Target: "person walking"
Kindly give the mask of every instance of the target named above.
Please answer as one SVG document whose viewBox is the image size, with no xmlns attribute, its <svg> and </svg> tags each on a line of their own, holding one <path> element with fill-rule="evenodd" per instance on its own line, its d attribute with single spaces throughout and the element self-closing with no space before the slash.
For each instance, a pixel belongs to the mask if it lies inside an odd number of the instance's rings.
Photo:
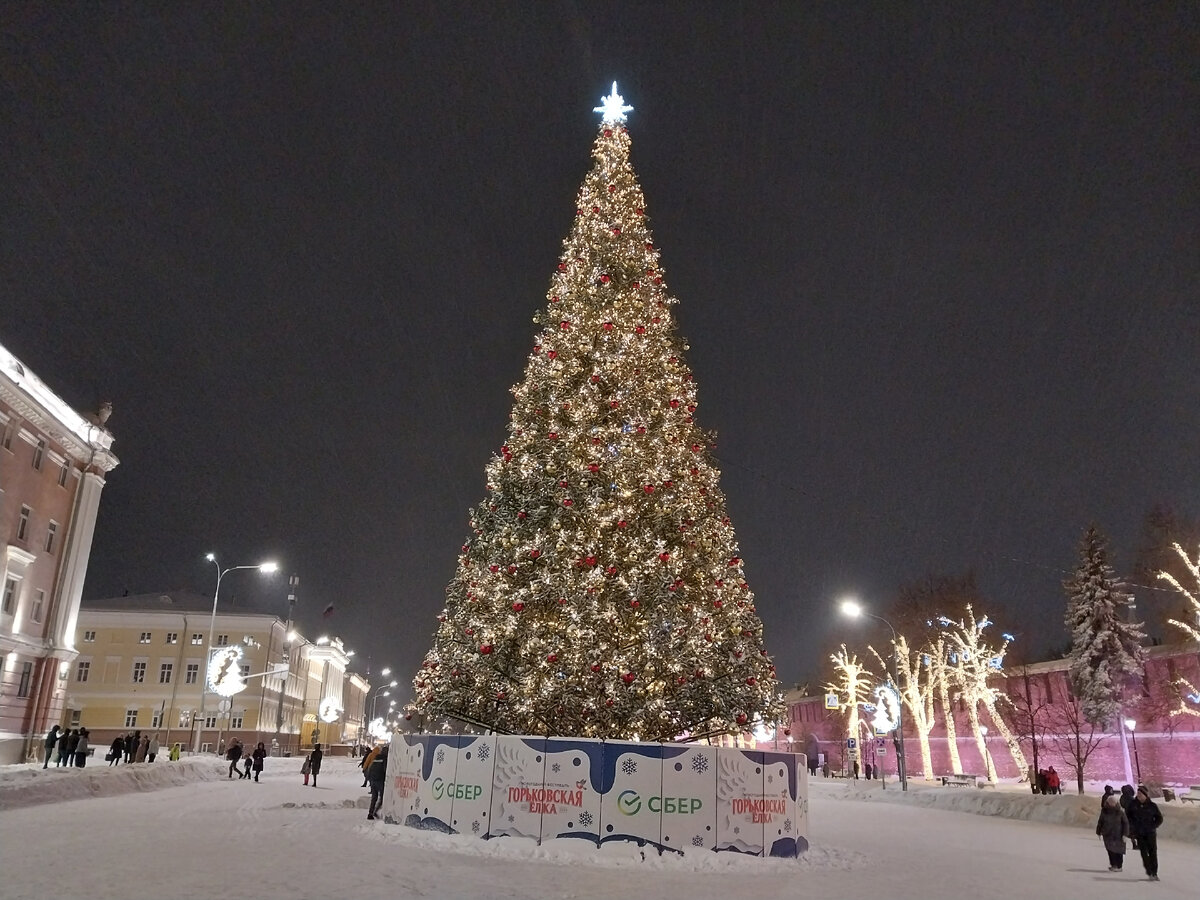
<svg viewBox="0 0 1200 900">
<path fill-rule="evenodd" d="M 1112 785 L 1106 784 L 1104 787 L 1104 791 L 1101 799 L 1100 808 L 1103 810 L 1104 804 L 1108 797 L 1114 794 L 1115 790 Z"/>
<path fill-rule="evenodd" d="M 1049 792 L 1056 795 L 1061 793 L 1061 783 L 1060 776 L 1052 765 L 1048 770 L 1047 776 Z"/>
<path fill-rule="evenodd" d="M 323 758 L 323 753 L 320 742 L 314 744 L 314 749 L 311 755 L 311 766 L 312 786 L 317 786 L 317 777 L 320 771 Z"/>
<path fill-rule="evenodd" d="M 264 761 L 267 754 L 264 743 L 259 741 L 252 755 L 253 763 L 254 781 L 259 783 L 259 777 L 264 768 Z"/>
<path fill-rule="evenodd" d="M 240 743 L 235 738 L 231 743 L 226 753 L 226 758 L 229 762 L 228 775 L 229 779 L 233 779 L 233 774 L 238 765 L 242 755 L 242 748 Z M 239 771 L 239 778 L 242 777 Z"/>
<path fill-rule="evenodd" d="M 122 736 L 118 736 L 112 740 L 108 756 L 109 766 L 119 765 L 122 757 L 124 745 L 124 740 Z"/>
<path fill-rule="evenodd" d="M 374 747 L 369 752 L 364 755 L 361 765 L 363 770 L 364 778 L 363 787 L 369 787 L 369 767 L 378 756 L 381 747 Z"/>
<path fill-rule="evenodd" d="M 251 776 L 252 766 L 252 753 L 249 751 L 244 751 L 244 755 L 243 759 L 244 763 L 244 771 L 241 776 L 246 779 L 249 780 Z"/>
<path fill-rule="evenodd" d="M 75 767 L 81 768 L 85 767 L 89 746 L 89 731 L 85 728 L 81 727 L 74 755 L 74 763 Z"/>
<path fill-rule="evenodd" d="M 60 726 L 55 724 L 47 734 L 44 743 L 44 769 L 48 768 L 49 762 L 54 753 L 54 749 L 57 742 Z"/>
<path fill-rule="evenodd" d="M 1125 840 L 1130 834 L 1130 823 L 1124 812 L 1120 808 L 1117 796 L 1113 793 L 1105 799 L 1096 827 L 1096 833 L 1101 839 L 1108 854 L 1110 872 L 1118 872 L 1122 870 L 1123 855 L 1126 851 Z"/>
<path fill-rule="evenodd" d="M 177 742 L 171 746 L 169 753 L 169 760 L 173 762 L 179 760 L 181 755 L 181 744 Z"/>
<path fill-rule="evenodd" d="M 311 773 L 312 758 L 311 753 L 306 756 L 300 771 L 304 778 L 304 785 L 308 787 Z"/>
<path fill-rule="evenodd" d="M 367 820 L 373 820 L 377 818 L 376 813 L 380 808 L 386 777 L 388 754 L 388 748 L 385 744 L 378 753 L 372 752 L 373 760 L 367 772 L 371 796 Z"/>
<path fill-rule="evenodd" d="M 70 729 L 64 728 L 59 734 L 56 751 L 57 752 L 56 761 L 56 768 L 68 764 L 68 750 L 70 739 Z"/>
<path fill-rule="evenodd" d="M 1157 805 L 1150 799 L 1146 786 L 1139 786 L 1134 799 L 1130 803 L 1126 812 L 1134 848 L 1139 850 L 1142 862 L 1149 880 L 1158 882 L 1157 836 L 1156 831 L 1163 821 L 1163 817 Z"/>
<path fill-rule="evenodd" d="M 147 760 L 150 762 L 154 762 L 160 747 L 159 735 L 156 733 L 149 741 L 147 756 Z"/>
<path fill-rule="evenodd" d="M 1132 785 L 1126 784 L 1122 786 L 1119 798 L 1119 802 L 1122 809 L 1128 816 L 1128 810 L 1130 805 L 1133 801 L 1135 796 L 1135 791 Z"/>
</svg>

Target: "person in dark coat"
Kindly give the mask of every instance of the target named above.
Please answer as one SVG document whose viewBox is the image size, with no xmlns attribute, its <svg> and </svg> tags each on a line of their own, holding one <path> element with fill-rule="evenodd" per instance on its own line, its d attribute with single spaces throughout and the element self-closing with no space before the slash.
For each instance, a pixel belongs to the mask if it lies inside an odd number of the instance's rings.
<svg viewBox="0 0 1200 900">
<path fill-rule="evenodd" d="M 67 752 L 64 763 L 65 766 L 72 766 L 75 761 L 75 756 L 80 739 L 80 729 L 73 729 L 68 739 L 67 746 Z"/>
<path fill-rule="evenodd" d="M 266 753 L 264 742 L 259 742 L 252 754 L 253 761 L 252 766 L 254 774 L 254 781 L 258 783 L 260 774 L 263 770 Z"/>
<path fill-rule="evenodd" d="M 323 754 L 320 743 L 316 743 L 311 754 L 311 766 L 310 766 L 312 782 L 312 786 L 316 787 L 317 781 L 317 776 L 320 771 Z"/>
<path fill-rule="evenodd" d="M 374 759 L 367 772 L 371 795 L 369 810 L 367 817 L 371 821 L 377 818 L 376 814 L 381 804 L 386 777 L 388 754 L 388 748 L 385 744 Z"/>
<path fill-rule="evenodd" d="M 1101 800 L 1100 808 L 1103 809 L 1104 803 L 1110 795 L 1114 795 L 1115 791 L 1112 785 L 1106 784 L 1104 790 Z"/>
<path fill-rule="evenodd" d="M 117 736 L 113 740 L 110 746 L 110 750 L 108 755 L 110 767 L 115 766 L 120 764 L 124 748 L 124 738 L 121 736 Z"/>
<path fill-rule="evenodd" d="M 125 736 L 123 744 L 124 758 L 125 763 L 129 764 L 132 763 L 137 742 L 132 732 Z"/>
<path fill-rule="evenodd" d="M 1096 827 L 1096 834 L 1101 838 L 1107 852 L 1109 861 L 1109 871 L 1118 872 L 1122 870 L 1123 856 L 1126 851 L 1125 840 L 1130 834 L 1130 822 L 1121 809 L 1116 794 L 1111 794 L 1105 800 Z"/>
<path fill-rule="evenodd" d="M 56 767 L 69 764 L 68 759 L 70 736 L 70 730 L 65 728 L 59 734 L 57 746 Z"/>
<path fill-rule="evenodd" d="M 54 753 L 54 749 L 57 742 L 60 726 L 56 724 L 50 730 L 46 736 L 44 744 L 44 769 L 48 768 L 49 762 Z"/>
<path fill-rule="evenodd" d="M 234 772 L 237 768 L 242 755 L 242 747 L 239 741 L 235 739 L 230 745 L 226 753 L 226 759 L 229 761 L 228 776 L 231 780 Z M 243 777 L 239 770 L 239 778 Z"/>
<path fill-rule="evenodd" d="M 85 767 L 89 746 L 89 731 L 85 728 L 80 727 L 78 741 L 75 749 L 74 756 L 74 766 L 81 768 Z"/>
<path fill-rule="evenodd" d="M 1121 808 L 1128 814 L 1129 807 L 1135 796 L 1135 791 L 1132 785 L 1126 784 L 1122 786 L 1119 800 Z"/>
<path fill-rule="evenodd" d="M 1151 800 L 1145 786 L 1139 786 L 1134 799 L 1130 802 L 1127 812 L 1127 817 L 1134 846 L 1139 850 L 1146 873 L 1151 881 L 1158 881 L 1157 837 L 1156 832 L 1163 821 L 1162 815 L 1156 804 Z"/>
</svg>

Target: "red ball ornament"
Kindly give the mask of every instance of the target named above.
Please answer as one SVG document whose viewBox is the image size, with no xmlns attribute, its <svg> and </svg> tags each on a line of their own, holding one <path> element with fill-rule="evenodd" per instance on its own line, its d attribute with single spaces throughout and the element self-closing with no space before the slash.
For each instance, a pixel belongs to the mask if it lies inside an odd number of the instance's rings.
<svg viewBox="0 0 1200 900">
<path fill-rule="evenodd" d="M 611 698 L 606 700 L 606 705 L 607 707 L 611 707 L 614 705 L 614 701 Z"/>
<path fill-rule="evenodd" d="M 563 506 L 568 507 L 573 506 L 573 501 L 570 497 L 563 500 Z"/>
<path fill-rule="evenodd" d="M 562 271 L 566 271 L 567 267 L 565 263 L 561 262 L 560 262 L 557 267 L 560 272 Z"/>
<path fill-rule="evenodd" d="M 664 552 L 659 554 L 659 559 L 664 563 L 668 562 L 670 558 L 670 553 Z"/>
<path fill-rule="evenodd" d="M 594 556 L 587 556 L 585 560 L 586 565 L 593 567 L 597 564 L 597 558 Z"/>
<path fill-rule="evenodd" d="M 564 320 L 560 322 L 560 328 L 565 331 L 569 331 L 571 326 L 569 321 Z"/>
<path fill-rule="evenodd" d="M 558 603 L 560 605 L 565 605 L 566 603 L 566 598 L 559 598 Z"/>
<path fill-rule="evenodd" d="M 610 193 L 614 193 L 616 191 L 616 187 L 615 184 L 611 184 L 607 186 Z"/>
<path fill-rule="evenodd" d="M 619 401 L 617 400 L 614 400 L 610 401 L 610 407 L 614 409 L 618 408 L 619 406 Z"/>
<path fill-rule="evenodd" d="M 639 425 L 636 430 L 638 434 L 644 434 L 646 433 L 646 429 L 644 425 Z"/>
<path fill-rule="evenodd" d="M 619 528 L 625 528 L 628 526 L 628 522 L 624 520 L 620 520 L 617 524 Z"/>
<path fill-rule="evenodd" d="M 546 354 L 547 358 L 551 360 L 556 359 L 558 354 L 555 350 L 549 350 Z"/>
<path fill-rule="evenodd" d="M 550 301 L 553 303 L 559 302 L 560 298 L 558 295 L 553 295 L 555 296 L 551 296 Z"/>
<path fill-rule="evenodd" d="M 607 568 L 606 572 L 609 577 L 614 576 L 618 573 L 618 569 L 614 566 L 611 566 Z"/>
<path fill-rule="evenodd" d="M 600 377 L 597 375 L 592 375 L 590 378 L 590 382 L 594 384 L 600 382 Z M 598 443 L 600 439 L 593 439 L 593 443 Z"/>
<path fill-rule="evenodd" d="M 559 482 L 559 486 L 563 488 L 565 488 L 569 487 L 569 482 L 565 480 L 563 480 Z"/>
<path fill-rule="evenodd" d="M 507 570 L 508 574 L 513 574 L 517 571 L 517 567 L 514 565 L 508 565 Z"/>
<path fill-rule="evenodd" d="M 512 609 L 518 612 L 522 611 L 525 607 L 524 603 L 520 601 L 517 601 L 512 604 Z"/>
<path fill-rule="evenodd" d="M 600 211 L 600 207 L 598 206 L 593 206 L 592 208 L 592 212 L 595 213 L 599 213 Z"/>
<path fill-rule="evenodd" d="M 644 214 L 644 209 L 639 207 L 640 208 L 635 208 L 635 214 L 639 216 L 645 215 Z"/>
<path fill-rule="evenodd" d="M 601 672 L 601 664 L 595 663 L 590 666 L 592 672 Z"/>
<path fill-rule="evenodd" d="M 611 129 L 604 129 L 603 133 L 605 137 L 611 137 L 613 133 Z"/>
<path fill-rule="evenodd" d="M 518 511 L 517 517 L 522 520 L 526 519 L 527 515 L 526 511 Z"/>
<path fill-rule="evenodd" d="M 722 608 L 723 606 L 723 601 L 722 601 L 718 599 L 713 602 L 713 606 L 716 608 Z"/>
<path fill-rule="evenodd" d="M 489 566 L 489 570 L 493 573 L 497 573 L 499 570 L 499 566 L 494 564 Z"/>
<path fill-rule="evenodd" d="M 589 464 L 588 468 L 590 472 L 595 473 L 599 471 L 599 468 L 598 464 L 593 463 Z"/>
<path fill-rule="evenodd" d="M 634 289 L 639 289 L 641 285 L 639 281 L 635 281 L 630 285 Z"/>
<path fill-rule="evenodd" d="M 547 657 L 547 662 L 552 663 L 556 662 L 558 658 L 555 653 L 550 653 Z"/>
<path fill-rule="evenodd" d="M 630 606 L 633 608 L 637 608 L 640 607 L 640 601 L 636 599 L 632 599 L 630 602 Z"/>
<path fill-rule="evenodd" d="M 681 405 L 679 399 L 672 399 L 668 402 L 672 409 L 677 409 Z"/>
<path fill-rule="evenodd" d="M 641 335 L 646 333 L 646 329 L 645 326 L 639 325 L 635 327 L 635 333 Z"/>
<path fill-rule="evenodd" d="M 622 675 L 622 679 L 627 685 L 632 683 L 636 679 L 634 673 L 628 672 Z"/>
<path fill-rule="evenodd" d="M 405 720 L 411 720 L 413 714 L 409 713 L 404 715 Z"/>
<path fill-rule="evenodd" d="M 611 276 L 606 273 L 600 275 L 600 281 L 606 284 L 611 281 Z"/>
<path fill-rule="evenodd" d="M 615 235 L 621 235 L 621 230 L 619 226 L 612 226 L 612 233 Z"/>
<path fill-rule="evenodd" d="M 547 436 L 549 440 L 557 440 L 558 436 L 558 432 L 549 432 Z"/>
<path fill-rule="evenodd" d="M 745 725 L 748 720 L 746 715 L 743 713 L 739 713 L 736 718 L 737 723 L 740 725 Z"/>
<path fill-rule="evenodd" d="M 531 550 L 529 554 L 531 558 L 536 559 L 540 556 L 540 550 L 535 548 Z"/>
<path fill-rule="evenodd" d="M 482 655 L 491 655 L 493 648 L 491 644 L 484 644 L 480 646 L 479 651 Z"/>
<path fill-rule="evenodd" d="M 651 483 L 646 485 L 644 485 L 643 489 L 646 494 L 652 494 L 654 491 L 654 487 Z"/>
<path fill-rule="evenodd" d="M 791 729 L 789 728 L 785 728 L 784 731 L 785 736 L 790 736 L 791 734 Z"/>
<path fill-rule="evenodd" d="M 757 684 L 757 679 L 753 677 L 748 677 L 746 680 L 746 685 L 753 686 Z"/>
</svg>

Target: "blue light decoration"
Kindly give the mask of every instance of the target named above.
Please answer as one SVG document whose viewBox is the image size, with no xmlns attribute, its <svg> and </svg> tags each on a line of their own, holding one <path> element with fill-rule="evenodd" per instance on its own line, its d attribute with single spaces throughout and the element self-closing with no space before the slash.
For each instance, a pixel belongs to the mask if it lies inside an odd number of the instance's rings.
<svg viewBox="0 0 1200 900">
<path fill-rule="evenodd" d="M 1002 635 L 1003 638 L 1010 643 L 1015 642 L 1015 637 L 1010 633 L 1005 632 Z"/>
<path fill-rule="evenodd" d="M 999 670 L 1002 668 L 1002 661 L 1000 656 L 993 656 L 989 661 L 989 666 L 994 669 Z"/>
</svg>

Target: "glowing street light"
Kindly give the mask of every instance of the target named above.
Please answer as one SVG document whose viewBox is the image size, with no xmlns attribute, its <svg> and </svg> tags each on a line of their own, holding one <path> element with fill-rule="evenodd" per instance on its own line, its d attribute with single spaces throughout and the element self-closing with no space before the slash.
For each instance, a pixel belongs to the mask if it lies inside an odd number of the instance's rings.
<svg viewBox="0 0 1200 900">
<path fill-rule="evenodd" d="M 1125 718 L 1124 723 L 1131 735 L 1138 783 L 1141 784 L 1140 763 L 1136 743 L 1136 721 L 1132 718 Z"/>
<path fill-rule="evenodd" d="M 860 618 L 864 616 L 875 619 L 887 625 L 892 634 L 894 654 L 899 676 L 898 641 L 896 631 L 889 621 L 882 617 L 868 611 L 852 597 L 841 600 L 840 607 L 841 613 L 849 618 Z M 898 754 L 898 767 L 902 791 L 907 791 L 907 781 L 906 762 L 903 727 L 903 697 L 897 705 L 896 728 L 896 743 Z"/>
</svg>

